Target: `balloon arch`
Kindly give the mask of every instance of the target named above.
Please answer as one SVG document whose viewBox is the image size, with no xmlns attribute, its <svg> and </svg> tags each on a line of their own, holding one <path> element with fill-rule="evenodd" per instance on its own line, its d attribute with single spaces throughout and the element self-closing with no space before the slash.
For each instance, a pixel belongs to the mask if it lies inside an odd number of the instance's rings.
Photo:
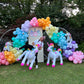
<svg viewBox="0 0 84 84">
<path fill-rule="evenodd" d="M 13 31 L 13 35 L 14 35 L 16 36 L 11 38 L 12 42 L 7 42 L 6 43 L 4 49 L 4 51 L 0 52 L 0 66 L 1 64 L 8 65 L 14 63 L 19 56 L 23 53 L 23 50 L 19 50 L 16 48 L 19 48 L 23 46 L 28 40 L 29 35 L 28 32 L 30 28 L 35 27 L 33 28 L 39 27 L 37 28 L 41 27 L 43 31 L 44 30 L 46 31 L 42 34 L 45 35 L 46 35 L 50 38 L 48 39 L 51 39 L 54 44 L 57 44 L 58 47 L 62 49 L 62 56 L 64 56 L 70 60 L 68 61 L 73 61 L 74 64 L 81 63 L 82 63 L 82 59 L 84 59 L 84 54 L 80 51 L 75 51 L 76 48 L 78 48 L 78 44 L 74 41 L 73 40 L 70 33 L 65 29 L 60 27 L 56 27 L 52 25 L 49 17 L 45 18 L 47 19 L 42 18 L 38 19 L 35 17 L 33 17 L 30 21 L 28 20 L 24 22 L 21 26 L 21 28 L 11 29 L 10 29 L 3 34 L 0 39 L 1 41 L 2 39 L 6 34 L 7 33 L 12 30 L 15 30 Z M 11 44 L 12 43 L 13 46 L 11 46 L 9 47 L 10 51 L 6 51 L 7 47 L 9 46 L 6 46 Z M 49 43 L 49 40 L 45 40 L 46 43 Z M 56 48 L 53 49 L 56 50 Z"/>
</svg>

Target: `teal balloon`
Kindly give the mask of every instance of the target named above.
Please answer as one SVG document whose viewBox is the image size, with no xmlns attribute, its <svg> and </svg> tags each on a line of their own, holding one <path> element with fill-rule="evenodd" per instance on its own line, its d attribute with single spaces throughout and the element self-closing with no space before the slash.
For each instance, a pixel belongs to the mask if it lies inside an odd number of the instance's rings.
<svg viewBox="0 0 84 84">
<path fill-rule="evenodd" d="M 58 43 L 58 40 L 54 40 L 54 43 Z"/>
<path fill-rule="evenodd" d="M 16 40 L 15 39 L 15 37 L 12 37 L 12 41 Z"/>
</svg>

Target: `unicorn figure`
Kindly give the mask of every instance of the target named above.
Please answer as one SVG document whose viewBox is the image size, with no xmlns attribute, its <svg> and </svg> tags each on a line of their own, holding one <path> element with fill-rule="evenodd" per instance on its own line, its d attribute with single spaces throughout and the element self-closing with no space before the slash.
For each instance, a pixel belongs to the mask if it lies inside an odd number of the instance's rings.
<svg viewBox="0 0 84 84">
<path fill-rule="evenodd" d="M 50 59 L 52 59 L 52 63 L 53 61 L 52 65 L 53 69 L 55 67 L 55 63 L 57 58 L 60 57 L 60 65 L 63 65 L 63 61 L 62 56 L 60 51 L 62 50 L 60 49 L 56 50 L 58 51 L 54 50 L 53 51 L 54 45 L 55 44 L 51 43 L 47 45 L 49 46 L 47 50 L 49 53 L 48 55 L 47 66 L 49 66 Z"/>
<path fill-rule="evenodd" d="M 23 54 L 18 57 L 17 61 L 21 60 L 22 58 L 24 56 L 24 57 L 21 63 L 21 66 L 24 66 L 25 62 L 27 60 L 27 64 L 26 65 L 29 66 L 29 70 L 31 70 L 35 61 L 36 56 L 35 55 L 38 52 L 38 45 L 35 46 L 35 48 L 33 50 L 27 50 L 22 53 Z M 29 66 L 29 63 L 31 59 L 31 63 L 30 66 Z M 24 55 L 25 55 L 25 56 Z"/>
<path fill-rule="evenodd" d="M 8 47 L 12 46 L 12 42 L 8 41 L 10 42 L 6 42 L 5 45 L 6 46 L 2 49 L 5 51 L 8 50 L 6 51 L 10 51 L 10 48 Z"/>
</svg>

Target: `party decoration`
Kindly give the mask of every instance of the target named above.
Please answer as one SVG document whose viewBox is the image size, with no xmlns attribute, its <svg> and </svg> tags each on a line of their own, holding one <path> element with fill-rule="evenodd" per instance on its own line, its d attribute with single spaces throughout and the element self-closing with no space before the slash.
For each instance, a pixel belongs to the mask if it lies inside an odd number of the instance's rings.
<svg viewBox="0 0 84 84">
<path fill-rule="evenodd" d="M 61 49 L 66 49 L 67 45 L 67 41 L 65 35 L 67 34 L 63 33 L 63 31 L 58 32 L 57 34 L 55 33 L 54 32 L 51 38 L 52 42 L 53 40 L 55 44 L 56 42 L 58 45 L 58 47 L 59 45 Z"/>
<path fill-rule="evenodd" d="M 58 49 L 58 51 L 54 50 L 53 49 L 54 44 L 52 43 L 50 43 L 50 45 L 47 50 L 49 53 L 48 55 L 47 66 L 49 66 L 50 60 L 51 58 L 53 63 L 52 64 L 53 69 L 55 67 L 55 63 L 57 58 L 60 57 L 60 65 L 63 65 L 63 61 L 61 53 L 60 54 L 61 49 Z"/>
<path fill-rule="evenodd" d="M 24 22 L 25 23 L 21 25 L 21 30 L 27 32 L 28 32 L 29 28 L 33 27 L 30 25 L 30 21 L 28 20 Z"/>
<path fill-rule="evenodd" d="M 44 31 L 45 29 L 45 28 L 49 26 L 50 23 L 51 25 L 50 17 L 47 17 L 45 20 L 44 18 L 38 19 L 39 27 L 42 27 Z"/>
<path fill-rule="evenodd" d="M 68 61 L 73 61 L 74 64 L 76 64 L 80 63 L 78 64 L 82 63 L 83 58 L 84 60 L 84 56 L 83 52 L 79 51 L 73 52 L 73 54 L 71 57 L 70 55 L 68 59 L 70 60 Z"/>
<path fill-rule="evenodd" d="M 5 45 L 6 46 L 2 49 L 5 51 L 8 50 L 6 51 L 10 51 L 10 48 L 8 47 L 12 46 L 12 42 L 8 41 L 10 42 L 6 42 Z"/>
<path fill-rule="evenodd" d="M 12 37 L 13 45 L 13 47 L 17 47 L 18 48 L 24 46 L 22 45 L 26 45 L 24 44 L 28 41 L 27 36 L 28 38 L 28 34 L 20 29 L 21 28 L 16 28 L 16 31 L 13 32 L 14 35 L 18 35 L 16 37 Z"/>
<path fill-rule="evenodd" d="M 17 50 L 16 48 L 10 47 L 10 50 L 14 55 L 16 59 L 17 61 L 17 59 L 23 52 L 23 50 Z"/>
<path fill-rule="evenodd" d="M 58 33 L 59 28 L 54 26 L 50 24 L 48 28 L 47 26 L 45 30 L 46 30 L 46 32 L 50 38 L 52 37 L 53 33 Z"/>
<path fill-rule="evenodd" d="M 73 61 L 74 64 L 81 63 L 84 58 L 84 56 L 83 52 L 79 51 L 75 51 L 76 49 L 77 47 L 78 49 L 78 44 L 74 41 L 73 41 L 70 33 L 66 30 L 62 28 L 58 27 L 56 27 L 51 24 L 50 17 L 45 18 L 47 19 L 42 18 L 36 19 L 38 18 L 34 17 L 29 21 L 30 20 L 26 20 L 21 26 L 21 30 L 20 28 L 16 28 L 16 29 L 13 33 L 14 36 L 15 34 L 15 37 L 12 37 L 12 41 L 14 42 L 7 42 L 5 43 L 5 47 L 3 48 L 3 52 L 0 52 L 0 65 L 8 65 L 13 63 L 17 60 L 18 61 L 22 59 L 23 58 L 22 63 L 21 61 L 21 65 L 22 67 L 25 63 L 25 62 L 27 58 L 27 67 L 29 64 L 30 59 L 32 60 L 30 66 L 29 65 L 29 70 L 31 70 L 35 61 L 35 55 L 38 51 L 38 48 L 42 45 L 38 44 L 36 45 L 34 49 L 31 50 L 29 49 L 23 52 L 23 50 L 20 50 L 18 49 L 25 45 L 28 40 L 28 35 L 30 34 L 31 37 L 38 37 L 36 36 L 40 37 L 42 35 L 40 30 L 41 29 L 37 28 L 38 29 L 37 31 L 35 27 L 40 27 L 44 30 L 46 30 L 46 32 L 50 39 L 60 47 L 57 51 L 55 47 L 54 49 L 54 45 L 55 44 L 51 43 L 47 45 L 49 46 L 47 50 L 50 53 L 48 54 L 47 67 L 49 64 L 51 58 L 53 62 L 52 65 L 52 67 L 55 67 L 55 63 L 57 58 L 60 57 L 60 65 L 63 65 L 63 61 L 61 53 L 62 53 L 62 48 L 63 50 L 63 56 L 64 56 L 70 60 L 68 61 Z M 62 31 L 62 29 L 66 32 L 60 31 L 60 28 Z M 28 33 L 29 29 L 31 30 L 29 34 Z M 32 27 L 33 27 L 35 28 L 31 28 Z M 32 30 L 34 29 L 34 31 Z M 24 58 L 22 57 L 24 56 Z"/>
<path fill-rule="evenodd" d="M 30 22 L 31 26 L 36 27 L 40 26 L 38 25 L 38 21 L 36 17 L 33 17 L 31 21 Z"/>
<path fill-rule="evenodd" d="M 0 52 L 0 65 L 9 65 L 9 63 L 6 59 L 4 53 L 5 52 Z"/>
<path fill-rule="evenodd" d="M 27 64 L 26 65 L 29 66 L 29 70 L 31 70 L 35 61 L 36 56 L 35 55 L 38 52 L 38 45 L 37 46 L 35 46 L 35 48 L 33 50 L 30 50 L 29 49 L 27 51 L 24 51 L 18 58 L 17 61 L 21 60 L 23 56 L 25 57 L 23 59 L 21 63 L 21 66 L 24 66 L 26 59 L 27 59 Z M 31 63 L 30 66 L 29 66 L 29 63 L 31 59 Z M 25 56 L 24 55 L 25 55 Z"/>
<path fill-rule="evenodd" d="M 6 59 L 9 63 L 10 64 L 14 63 L 16 59 L 15 58 L 14 54 L 13 53 L 8 51 L 4 51 L 5 57 Z"/>
<path fill-rule="evenodd" d="M 78 49 L 78 44 L 74 41 L 70 41 L 72 42 L 67 43 L 67 48 L 63 50 L 63 55 L 67 58 L 72 55 L 73 55 L 73 51 L 74 52 L 77 47 Z"/>
</svg>

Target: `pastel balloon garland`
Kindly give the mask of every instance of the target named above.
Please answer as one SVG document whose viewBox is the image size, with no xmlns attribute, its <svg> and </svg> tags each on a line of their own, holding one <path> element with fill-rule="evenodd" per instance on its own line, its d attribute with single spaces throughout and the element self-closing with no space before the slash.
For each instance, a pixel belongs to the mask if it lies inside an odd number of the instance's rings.
<svg viewBox="0 0 84 84">
<path fill-rule="evenodd" d="M 16 28 L 16 29 L 13 33 L 15 36 L 16 34 L 16 37 L 12 37 L 13 44 L 14 45 L 10 47 L 10 51 L 5 51 L 1 52 L 0 57 L 1 58 L 0 60 L 0 64 L 4 64 L 6 65 L 14 63 L 18 57 L 23 51 L 22 50 L 18 51 L 16 48 L 22 47 L 28 40 L 28 34 L 27 34 L 29 30 L 29 28 L 34 27 L 34 28 L 36 27 L 40 27 L 44 30 L 45 30 L 50 39 L 55 43 L 62 49 L 63 49 L 63 55 L 71 61 L 74 61 L 72 60 L 79 58 L 80 60 L 84 59 L 83 57 L 83 53 L 79 51 L 76 52 L 75 49 L 79 47 L 78 46 L 76 42 L 72 40 L 71 35 L 69 32 L 65 31 L 65 33 L 62 31 L 60 31 L 60 27 L 56 27 L 51 24 L 50 17 L 45 18 L 47 19 L 41 18 L 37 19 L 36 17 L 33 17 L 30 21 L 28 20 L 24 22 L 21 26 L 21 30 L 20 28 Z M 78 53 L 79 53 L 80 56 L 79 56 L 76 54 L 75 54 L 75 58 L 74 57 L 74 53 Z M 80 62 L 79 61 L 75 62 L 77 61 L 74 62 L 72 62 L 76 64 Z M 5 60 L 6 61 L 2 61 L 1 63 L 1 60 Z M 11 57 L 10 55 L 11 53 Z M 82 63 L 81 61 L 80 63 Z"/>
</svg>

